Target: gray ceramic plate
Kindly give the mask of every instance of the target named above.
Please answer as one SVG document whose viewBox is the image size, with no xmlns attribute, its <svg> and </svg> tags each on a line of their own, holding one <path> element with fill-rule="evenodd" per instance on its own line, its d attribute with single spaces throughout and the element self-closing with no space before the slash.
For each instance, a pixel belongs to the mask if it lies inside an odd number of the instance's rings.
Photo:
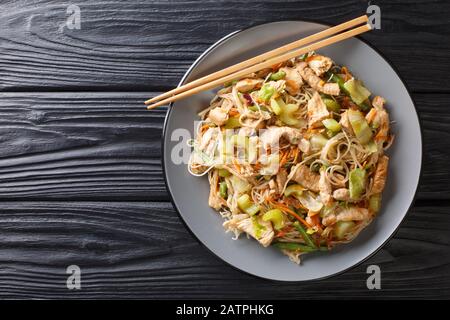
<svg viewBox="0 0 450 320">
<path fill-rule="evenodd" d="M 333 59 L 339 64 L 349 66 L 353 73 L 363 80 L 372 93 L 381 95 L 387 99 L 391 119 L 396 122 L 393 129 L 396 136 L 395 144 L 389 151 L 391 159 L 387 186 L 384 192 L 382 209 L 379 215 L 352 243 L 337 247 L 329 253 L 308 254 L 304 257 L 301 265 L 294 264 L 284 255 L 274 248 L 263 248 L 254 240 L 242 237 L 238 240 L 232 240 L 232 235 L 224 232 L 221 217 L 207 205 L 209 186 L 206 177 L 194 177 L 188 173 L 184 164 L 175 165 L 171 160 L 171 152 L 178 141 L 171 141 L 175 129 L 181 128 L 188 129 L 192 134 L 194 120 L 198 120 L 196 113 L 206 107 L 213 95 L 212 91 L 199 94 L 177 102 L 170 107 L 165 121 L 163 140 L 163 164 L 165 179 L 175 207 L 187 226 L 198 239 L 203 244 L 216 255 L 231 265 L 247 273 L 264 278 L 283 281 L 301 281 L 324 278 L 340 273 L 356 265 L 376 252 L 393 234 L 399 226 L 413 201 L 418 183 L 421 169 L 422 149 L 421 134 L 418 116 L 411 98 L 404 84 L 388 62 L 366 43 L 354 38 L 319 51 Z M 292 41 L 324 29 L 325 25 L 300 21 L 287 21 L 261 25 L 231 34 L 220 40 L 211 47 L 196 61 L 180 82 L 185 83 L 212 72 Z"/>
</svg>

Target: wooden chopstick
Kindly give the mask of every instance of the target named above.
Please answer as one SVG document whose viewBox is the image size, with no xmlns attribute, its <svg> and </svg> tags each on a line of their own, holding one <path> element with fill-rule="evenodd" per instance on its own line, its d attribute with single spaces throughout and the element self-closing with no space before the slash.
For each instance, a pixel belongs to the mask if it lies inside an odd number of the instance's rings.
<svg viewBox="0 0 450 320">
<path fill-rule="evenodd" d="M 149 104 L 153 102 L 157 101 L 190 89 L 217 79 L 224 76 L 235 72 L 279 55 L 313 42 L 333 35 L 368 21 L 368 17 L 364 15 L 330 28 L 296 41 L 290 43 L 275 49 L 259 55 L 239 63 L 200 78 L 186 84 L 152 98 L 146 101 L 145 104 Z"/>
<path fill-rule="evenodd" d="M 272 66 L 309 52 L 317 50 L 321 48 L 344 40 L 371 30 L 371 26 L 368 24 L 364 25 L 325 39 L 286 53 L 257 64 L 246 68 L 234 73 L 229 74 L 212 81 L 204 84 L 157 102 L 148 106 L 147 109 L 152 109 L 172 102 L 197 93 L 206 90 L 222 85 L 227 82 L 231 81 L 252 73 Z"/>
</svg>

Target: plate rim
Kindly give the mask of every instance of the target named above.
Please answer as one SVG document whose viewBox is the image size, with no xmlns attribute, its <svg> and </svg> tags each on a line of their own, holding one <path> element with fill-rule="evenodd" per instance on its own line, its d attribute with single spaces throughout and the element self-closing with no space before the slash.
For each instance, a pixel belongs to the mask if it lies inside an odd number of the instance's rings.
<svg viewBox="0 0 450 320">
<path fill-rule="evenodd" d="M 416 102 L 411 94 L 411 90 L 400 74 L 398 70 L 388 58 L 377 48 L 365 39 L 358 36 L 354 36 L 368 46 L 373 50 L 390 66 L 405 88 L 408 95 L 412 102 L 416 116 L 418 120 L 420 139 L 420 146 L 421 150 L 419 175 L 412 200 L 401 220 L 392 233 L 371 253 L 351 266 L 331 274 L 325 276 L 302 280 L 282 280 L 269 278 L 243 270 L 229 262 L 223 259 L 198 238 L 198 237 L 191 229 L 181 214 L 175 203 L 170 186 L 167 179 L 167 172 L 165 166 L 165 143 L 168 121 L 169 116 L 172 110 L 174 101 L 170 103 L 167 109 L 162 129 L 161 140 L 161 164 L 164 181 L 169 197 L 169 199 L 175 211 L 185 227 L 195 240 L 216 258 L 232 268 L 252 277 L 276 283 L 294 283 L 319 281 L 331 278 L 340 275 L 357 267 L 369 259 L 381 250 L 395 235 L 411 210 L 417 199 L 418 188 L 423 177 L 423 143 L 422 122 L 416 106 Z M 270 24 L 296 22 L 304 22 L 317 24 L 326 27 L 330 27 L 334 25 L 321 22 L 311 19 L 302 19 L 295 20 L 280 20 L 254 24 L 249 26 L 232 32 L 224 36 L 215 42 L 202 53 L 191 65 L 186 71 L 177 86 L 177 88 L 181 86 L 192 71 L 210 52 L 227 40 L 237 35 L 250 29 L 259 27 L 263 25 Z"/>
</svg>

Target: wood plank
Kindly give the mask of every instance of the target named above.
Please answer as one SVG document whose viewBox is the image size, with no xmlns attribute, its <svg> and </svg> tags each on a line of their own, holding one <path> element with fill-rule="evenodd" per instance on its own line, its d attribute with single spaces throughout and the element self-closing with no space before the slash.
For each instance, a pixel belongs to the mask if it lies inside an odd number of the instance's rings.
<svg viewBox="0 0 450 320">
<path fill-rule="evenodd" d="M 90 199 L 101 200 L 168 200 L 162 176 L 160 160 L 160 142 L 165 108 L 147 112 L 141 102 L 149 95 L 145 93 L 0 93 L 0 148 L 2 152 L 0 159 L 0 199 L 10 199 L 42 200 L 49 199 L 82 200 Z M 448 183 L 450 157 L 448 150 L 450 111 L 446 108 L 450 95 L 444 94 L 415 94 L 415 98 L 422 120 L 425 150 L 422 182 L 418 199 L 450 199 L 450 187 Z"/>
<path fill-rule="evenodd" d="M 334 298 L 449 298 L 450 244 L 449 232 L 450 225 L 449 206 L 427 206 L 414 208 L 394 238 L 378 253 L 367 262 L 342 275 L 327 280 L 302 284 L 273 283 L 246 275 L 232 268 L 213 256 L 189 234 L 168 202 L 53 202 L 2 202 L 2 211 L 0 215 L 0 278 L 0 298 L 232 298 Z M 82 290 L 70 291 L 65 287 L 66 267 L 73 264 L 80 265 L 82 272 Z M 376 291 L 366 289 L 366 267 L 371 264 L 378 264 L 382 271 L 382 290 Z"/>
<path fill-rule="evenodd" d="M 8 199 L 23 198 L 42 199 L 46 198 L 59 199 L 123 199 L 132 200 L 141 199 L 167 198 L 161 172 L 160 155 L 160 144 L 161 130 L 165 114 L 165 109 L 148 112 L 143 104 L 143 94 L 102 94 L 88 93 L 28 94 L 1 94 L 0 119 L 0 130 L 2 154 L 0 158 L 0 198 Z"/>
<path fill-rule="evenodd" d="M 449 199 L 450 193 L 450 188 L 447 187 L 450 175 L 446 168 L 450 162 L 450 154 L 448 144 L 450 141 L 450 133 L 449 129 L 450 115 L 448 111 L 447 102 L 450 97 L 446 94 L 417 94 L 412 96 L 414 98 L 421 122 L 423 139 L 423 152 L 422 175 L 418 192 L 418 199 Z"/>
<path fill-rule="evenodd" d="M 332 24 L 347 20 L 366 12 L 367 3 L 356 0 L 337 2 L 332 0 L 299 2 L 262 0 L 258 1 L 197 1 L 143 2 L 139 0 L 126 1 L 76 1 L 81 9 L 81 30 L 69 29 L 65 26 L 67 5 L 55 0 L 43 3 L 39 1 L 8 1 L 0 3 L 0 91 L 62 90 L 71 91 L 131 91 L 162 90 L 175 86 L 190 64 L 210 45 L 230 32 L 253 25 L 280 20 L 310 19 Z M 420 0 L 410 1 L 406 4 L 386 0 L 377 2 L 382 12 L 382 30 L 364 36 L 394 62 L 413 91 L 428 92 L 450 92 L 449 86 L 436 86 L 435 78 L 442 84 L 450 83 L 450 75 L 447 71 L 450 58 L 450 43 L 448 43 L 450 3 L 444 0 L 434 1 L 432 6 Z"/>
</svg>

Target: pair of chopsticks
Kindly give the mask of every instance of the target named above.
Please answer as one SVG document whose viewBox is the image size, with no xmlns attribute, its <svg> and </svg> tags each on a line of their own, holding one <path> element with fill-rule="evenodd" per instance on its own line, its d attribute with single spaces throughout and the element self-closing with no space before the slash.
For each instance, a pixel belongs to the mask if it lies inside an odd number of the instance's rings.
<svg viewBox="0 0 450 320">
<path fill-rule="evenodd" d="M 148 109 L 152 109 L 212 88 L 222 85 L 227 82 L 237 80 L 250 74 L 283 62 L 304 54 L 344 40 L 371 30 L 371 26 L 367 23 L 368 17 L 365 15 L 362 16 L 293 42 L 244 61 L 208 75 L 193 81 L 145 101 Z"/>
</svg>

